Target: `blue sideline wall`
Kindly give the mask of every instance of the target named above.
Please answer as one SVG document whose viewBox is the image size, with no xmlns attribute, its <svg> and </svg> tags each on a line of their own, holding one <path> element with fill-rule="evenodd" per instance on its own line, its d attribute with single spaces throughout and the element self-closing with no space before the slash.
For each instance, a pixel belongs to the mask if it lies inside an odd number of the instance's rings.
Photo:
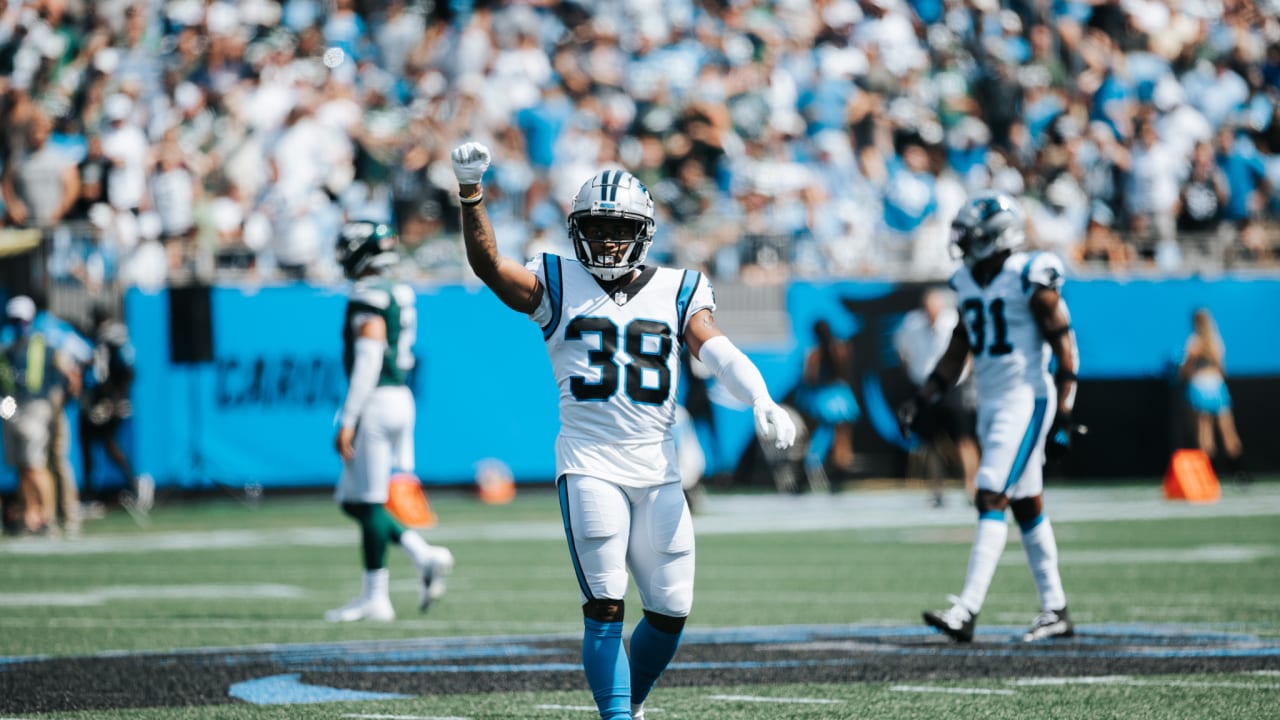
<svg viewBox="0 0 1280 720">
<path fill-rule="evenodd" d="M 127 319 L 138 351 L 135 416 L 127 435 L 138 470 L 152 473 L 162 485 L 189 488 L 258 483 L 268 487 L 330 486 L 341 468 L 332 446 L 335 416 L 345 388 L 339 337 L 346 289 L 291 286 L 257 288 L 215 287 L 209 293 L 212 327 L 210 360 L 195 363 L 173 362 L 169 293 L 130 292 L 126 300 Z M 1066 288 L 1083 357 L 1079 415 L 1094 430 L 1063 469 L 1067 475 L 1101 477 L 1160 474 L 1169 450 L 1183 441 L 1180 390 L 1169 374 L 1180 356 L 1194 307 L 1211 307 L 1224 337 L 1236 413 L 1251 459 L 1260 468 L 1280 469 L 1280 449 L 1273 449 L 1271 411 L 1280 401 L 1280 324 L 1271 317 L 1280 303 L 1280 279 L 1241 276 L 1216 279 L 1072 281 Z M 553 445 L 557 427 L 557 395 L 539 332 L 530 321 L 502 306 L 490 292 L 474 286 L 418 287 L 421 325 L 413 386 L 419 405 L 416 441 L 417 472 L 427 484 L 470 482 L 478 462 L 491 457 L 504 461 L 520 481 L 547 481 L 554 473 Z M 796 386 L 814 320 L 824 318 L 853 343 L 862 415 L 853 442 L 871 472 L 896 473 L 904 456 L 893 425 L 892 409 L 910 390 L 888 340 L 904 313 L 916 306 L 922 285 L 851 282 L 793 284 L 787 296 L 794 340 L 774 347 L 745 347 L 762 370 L 775 396 L 785 398 Z M 711 473 L 733 471 L 752 438 L 750 413 L 711 385 L 716 433 L 702 433 Z M 12 487 L 12 472 L 0 473 L 0 492 Z"/>
</svg>

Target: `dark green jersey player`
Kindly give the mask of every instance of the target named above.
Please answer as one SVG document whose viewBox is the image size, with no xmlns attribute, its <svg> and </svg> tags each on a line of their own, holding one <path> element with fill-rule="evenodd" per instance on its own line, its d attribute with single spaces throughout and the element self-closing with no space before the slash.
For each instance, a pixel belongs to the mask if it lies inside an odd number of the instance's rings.
<svg viewBox="0 0 1280 720">
<path fill-rule="evenodd" d="M 347 278 L 354 280 L 343 323 L 344 366 L 348 377 L 348 388 L 334 445 L 343 461 L 343 471 L 335 495 L 343 510 L 360 524 L 365 570 L 362 594 L 350 603 L 325 614 L 328 621 L 393 620 L 395 613 L 389 597 L 386 558 L 388 543 L 397 543 L 407 552 L 423 578 L 419 598 L 422 611 L 444 592 L 443 576 L 451 570 L 454 558 L 446 548 L 429 545 L 416 531 L 404 529 L 385 509 L 393 469 L 411 473 L 414 466 L 413 438 L 416 407 L 405 378 L 413 366 L 413 346 L 416 339 L 416 298 L 412 287 L 389 279 L 387 272 L 398 260 L 395 232 L 385 223 L 358 221 L 343 225 L 335 252 Z"/>
<path fill-rule="evenodd" d="M 380 366 L 377 386 L 405 385 L 407 376 L 414 363 L 412 348 L 416 339 L 416 313 L 414 292 L 408 285 L 395 282 L 380 275 L 372 275 L 357 280 L 350 293 L 343 330 L 344 350 L 343 362 L 346 375 L 350 378 L 355 360 L 356 346 L 359 330 L 365 321 L 373 316 L 381 317 L 386 329 L 386 343 Z"/>
</svg>

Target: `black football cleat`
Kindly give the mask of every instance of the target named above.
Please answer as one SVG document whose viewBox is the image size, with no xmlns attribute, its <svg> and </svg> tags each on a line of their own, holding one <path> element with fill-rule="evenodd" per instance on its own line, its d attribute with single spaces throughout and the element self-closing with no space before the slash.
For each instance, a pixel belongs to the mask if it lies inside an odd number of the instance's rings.
<svg viewBox="0 0 1280 720">
<path fill-rule="evenodd" d="M 1059 610 L 1047 610 L 1040 613 L 1036 618 L 1031 627 L 1022 637 L 1023 642 L 1033 642 L 1048 639 L 1072 637 L 1074 633 L 1074 626 L 1068 615 L 1067 609 L 1065 606 Z"/>
<path fill-rule="evenodd" d="M 953 605 L 946 610 L 932 611 L 925 611 L 923 615 L 924 623 L 942 632 L 956 642 L 965 643 L 971 642 L 973 638 L 976 616 L 961 605 L 956 597 L 948 596 Z"/>
</svg>

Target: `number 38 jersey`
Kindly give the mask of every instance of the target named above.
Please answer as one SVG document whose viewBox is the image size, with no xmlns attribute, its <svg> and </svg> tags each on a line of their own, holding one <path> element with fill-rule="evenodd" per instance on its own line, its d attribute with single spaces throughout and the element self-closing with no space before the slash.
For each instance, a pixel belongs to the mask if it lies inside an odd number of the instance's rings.
<svg viewBox="0 0 1280 720">
<path fill-rule="evenodd" d="M 557 476 L 576 472 L 628 486 L 642 487 L 680 481 L 672 434 L 680 372 L 680 356 L 686 324 L 699 310 L 714 309 L 713 288 L 699 272 L 645 266 L 636 279 L 611 293 L 602 288 L 597 279 L 578 262 L 545 253 L 528 264 L 545 287 L 540 307 L 529 316 L 541 326 L 559 391 L 561 429 L 557 441 Z"/>
<path fill-rule="evenodd" d="M 994 401 L 1022 386 L 1030 386 L 1036 398 L 1047 397 L 1053 385 L 1048 369 L 1053 353 L 1040 331 L 1030 308 L 1030 297 L 1039 286 L 1060 290 L 1063 284 L 1063 266 L 1060 259 L 1049 253 L 1014 253 L 1009 256 L 999 272 L 987 286 L 981 286 L 974 280 L 969 267 L 961 267 L 951 278 L 950 285 L 957 292 L 960 317 L 968 333 L 979 400 L 983 404 Z"/>
</svg>

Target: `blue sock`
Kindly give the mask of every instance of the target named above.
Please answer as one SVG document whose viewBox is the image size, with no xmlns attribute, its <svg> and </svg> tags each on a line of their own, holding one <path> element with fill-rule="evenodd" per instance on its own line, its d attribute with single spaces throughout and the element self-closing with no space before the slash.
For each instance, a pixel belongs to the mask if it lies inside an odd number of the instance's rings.
<svg viewBox="0 0 1280 720">
<path fill-rule="evenodd" d="M 658 630 L 651 625 L 646 618 L 642 618 L 637 625 L 630 639 L 631 663 L 631 702 L 637 706 L 643 703 L 657 680 L 667 667 L 675 655 L 683 632 L 673 634 Z"/>
<path fill-rule="evenodd" d="M 602 622 L 584 617 L 584 630 L 582 650 L 582 659 L 586 677 L 603 720 L 629 720 L 631 695 L 629 667 L 622 640 L 623 622 Z"/>
</svg>

